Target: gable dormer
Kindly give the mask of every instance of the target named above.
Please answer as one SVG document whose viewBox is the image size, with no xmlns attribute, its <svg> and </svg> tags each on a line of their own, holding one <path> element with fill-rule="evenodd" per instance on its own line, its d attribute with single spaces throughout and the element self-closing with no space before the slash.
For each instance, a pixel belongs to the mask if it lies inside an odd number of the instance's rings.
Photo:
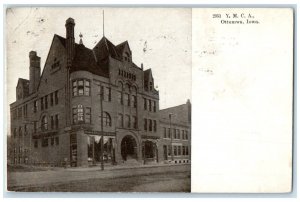
<svg viewBox="0 0 300 202">
<path fill-rule="evenodd" d="M 116 48 L 122 58 L 122 60 L 128 62 L 132 62 L 132 53 L 129 46 L 128 41 L 126 41 L 116 46 Z"/>
<path fill-rule="evenodd" d="M 24 79 L 20 78 L 19 78 L 16 89 L 16 94 L 17 100 L 19 100 L 25 98 L 29 95 L 29 80 Z"/>
<path fill-rule="evenodd" d="M 144 89 L 147 91 L 151 92 L 155 90 L 154 87 L 154 80 L 153 78 L 151 69 L 148 69 L 144 71 Z"/>
</svg>

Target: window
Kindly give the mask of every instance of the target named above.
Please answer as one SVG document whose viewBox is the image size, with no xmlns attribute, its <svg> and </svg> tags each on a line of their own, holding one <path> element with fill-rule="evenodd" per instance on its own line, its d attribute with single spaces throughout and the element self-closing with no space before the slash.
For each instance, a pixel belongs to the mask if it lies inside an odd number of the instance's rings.
<svg viewBox="0 0 300 202">
<path fill-rule="evenodd" d="M 131 99 L 132 103 L 131 106 L 135 108 L 137 107 L 137 97 L 134 95 L 132 95 L 132 101 Z"/>
<path fill-rule="evenodd" d="M 54 93 L 55 101 L 55 105 L 59 104 L 58 103 L 58 91 L 55 91 Z"/>
<path fill-rule="evenodd" d="M 43 138 L 42 141 L 42 147 L 47 147 L 48 145 L 48 138 Z"/>
<path fill-rule="evenodd" d="M 156 101 L 153 101 L 153 111 L 156 112 Z"/>
<path fill-rule="evenodd" d="M 168 156 L 171 156 L 172 150 L 172 146 L 170 145 L 168 145 Z"/>
<path fill-rule="evenodd" d="M 123 104 L 123 99 L 122 92 L 118 91 L 117 92 L 117 96 L 118 102 L 119 104 Z"/>
<path fill-rule="evenodd" d="M 136 129 L 137 129 L 137 117 L 136 116 L 132 116 L 132 121 L 133 119 L 132 124 L 133 122 L 133 128 Z"/>
<path fill-rule="evenodd" d="M 168 130 L 168 138 L 171 138 L 171 131 L 169 127 Z"/>
<path fill-rule="evenodd" d="M 149 120 L 149 131 L 152 131 L 152 120 Z"/>
<path fill-rule="evenodd" d="M 91 108 L 90 107 L 86 107 L 85 110 L 85 123 L 91 123 Z"/>
<path fill-rule="evenodd" d="M 146 98 L 142 98 L 144 99 L 144 110 L 147 110 L 147 99 Z"/>
<path fill-rule="evenodd" d="M 153 120 L 153 129 L 155 133 L 157 130 L 156 120 Z"/>
<path fill-rule="evenodd" d="M 177 146 L 173 146 L 174 150 L 174 156 L 177 156 Z"/>
<path fill-rule="evenodd" d="M 83 110 L 83 106 L 82 105 L 78 105 L 77 108 L 77 116 L 78 122 L 83 122 L 84 119 L 83 118 L 84 115 Z"/>
<path fill-rule="evenodd" d="M 125 93 L 124 95 L 125 99 L 124 97 L 124 103 L 129 106 L 130 106 L 130 97 L 128 93 Z"/>
<path fill-rule="evenodd" d="M 54 127 L 54 117 L 53 116 L 49 117 L 51 118 L 51 129 L 55 128 Z"/>
<path fill-rule="evenodd" d="M 41 127 L 42 131 L 48 130 L 48 124 L 47 117 L 45 114 L 42 118 Z"/>
<path fill-rule="evenodd" d="M 118 114 L 118 127 L 123 127 L 123 115 L 122 114 Z"/>
<path fill-rule="evenodd" d="M 85 80 L 84 94 L 84 95 L 89 96 L 90 94 L 90 82 L 87 80 Z"/>
<path fill-rule="evenodd" d="M 34 143 L 34 147 L 37 148 L 38 148 L 38 140 L 35 140 Z"/>
<path fill-rule="evenodd" d="M 178 146 L 178 155 L 181 155 L 181 146 Z"/>
<path fill-rule="evenodd" d="M 152 107 L 151 102 L 152 104 L 151 100 L 148 100 L 148 107 L 149 111 L 152 111 Z"/>
<path fill-rule="evenodd" d="M 187 145 L 186 148 L 186 155 L 189 155 L 189 149 Z"/>
<path fill-rule="evenodd" d="M 18 113 L 17 111 L 18 115 L 18 118 L 21 118 L 22 116 L 22 108 L 20 108 L 22 107 L 18 108 Z"/>
<path fill-rule="evenodd" d="M 41 110 L 45 109 L 44 108 L 44 100 L 45 99 L 41 98 Z"/>
<path fill-rule="evenodd" d="M 176 139 L 177 139 L 176 130 L 177 129 L 173 129 L 173 138 Z"/>
<path fill-rule="evenodd" d="M 131 126 L 130 121 L 130 116 L 129 115 L 125 115 L 125 126 L 128 128 L 130 128 L 130 124 Z"/>
<path fill-rule="evenodd" d="M 24 117 L 27 117 L 27 105 L 26 103 L 23 107 L 23 111 Z"/>
<path fill-rule="evenodd" d="M 38 101 L 36 99 L 34 102 L 34 113 L 36 113 L 38 108 Z"/>
<path fill-rule="evenodd" d="M 53 99 L 53 93 L 51 93 L 50 96 L 50 106 L 53 106 L 54 101 L 53 103 L 54 100 Z"/>
<path fill-rule="evenodd" d="M 20 125 L 19 130 L 19 136 L 22 136 L 22 127 Z"/>
<path fill-rule="evenodd" d="M 38 132 L 37 131 L 37 123 L 38 122 L 34 121 L 34 133 Z"/>
<path fill-rule="evenodd" d="M 25 123 L 24 128 L 24 135 L 26 136 L 28 132 L 27 125 Z"/>
<path fill-rule="evenodd" d="M 14 128 L 13 133 L 14 138 L 16 138 L 17 134 L 17 128 Z"/>
<path fill-rule="evenodd" d="M 54 137 L 52 137 L 51 140 L 51 146 L 55 145 L 54 144 Z"/>
<path fill-rule="evenodd" d="M 49 108 L 48 107 L 48 96 L 46 94 L 45 99 L 45 109 Z"/>
<path fill-rule="evenodd" d="M 153 84 L 151 80 L 150 82 L 150 91 L 154 90 L 153 89 Z"/>
<path fill-rule="evenodd" d="M 104 92 L 104 100 L 110 102 L 111 100 L 111 89 L 109 87 L 105 87 Z"/>
<path fill-rule="evenodd" d="M 72 83 L 72 95 L 75 96 L 81 96 L 85 95 L 86 96 L 90 96 L 90 81 L 86 79 L 77 79 L 79 80 L 74 80 Z"/>
<path fill-rule="evenodd" d="M 80 103 L 77 107 L 73 107 L 72 111 L 73 117 L 73 122 L 74 124 L 81 123 L 91 123 L 91 109 L 90 107 L 86 107 L 85 110 L 81 104 Z M 55 119 L 57 126 L 55 127 L 59 128 L 58 127 L 59 122 L 58 115 L 55 115 L 57 116 L 56 121 Z"/>
<path fill-rule="evenodd" d="M 164 138 L 167 138 L 166 129 L 166 127 L 164 127 Z"/>
<path fill-rule="evenodd" d="M 104 126 L 111 126 L 111 117 L 109 113 L 105 112 L 103 114 L 103 122 Z M 101 119 L 101 116 L 100 117 Z"/>
<path fill-rule="evenodd" d="M 59 121 L 58 114 L 56 114 L 55 117 L 55 128 L 58 129 L 59 127 Z"/>
<path fill-rule="evenodd" d="M 144 130 L 147 131 L 147 119 L 144 118 Z"/>
<path fill-rule="evenodd" d="M 185 155 L 185 146 L 182 146 L 182 155 Z"/>
<path fill-rule="evenodd" d="M 59 145 L 59 137 L 55 137 L 55 144 L 58 145 Z"/>
</svg>

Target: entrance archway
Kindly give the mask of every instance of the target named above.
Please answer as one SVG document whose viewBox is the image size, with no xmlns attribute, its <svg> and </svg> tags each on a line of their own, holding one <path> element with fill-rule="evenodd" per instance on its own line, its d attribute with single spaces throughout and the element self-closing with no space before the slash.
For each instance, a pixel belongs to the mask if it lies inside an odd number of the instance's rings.
<svg viewBox="0 0 300 202">
<path fill-rule="evenodd" d="M 127 135 L 122 139 L 121 144 L 121 154 L 124 161 L 126 161 L 128 159 L 137 159 L 137 145 L 136 141 L 133 136 L 129 135 Z"/>
</svg>

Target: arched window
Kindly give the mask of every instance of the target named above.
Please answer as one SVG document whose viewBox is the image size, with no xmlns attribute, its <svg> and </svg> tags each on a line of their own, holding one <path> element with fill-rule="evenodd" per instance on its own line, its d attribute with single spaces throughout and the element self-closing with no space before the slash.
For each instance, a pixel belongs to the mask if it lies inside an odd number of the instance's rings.
<svg viewBox="0 0 300 202">
<path fill-rule="evenodd" d="M 130 92 L 130 85 L 128 84 L 125 85 L 125 90 L 126 92 Z"/>
<path fill-rule="evenodd" d="M 42 131 L 48 130 L 48 125 L 47 116 L 45 115 L 42 117 L 41 126 Z"/>
<path fill-rule="evenodd" d="M 103 114 L 103 125 L 106 126 L 111 126 L 111 117 L 109 113 L 105 112 Z"/>
</svg>

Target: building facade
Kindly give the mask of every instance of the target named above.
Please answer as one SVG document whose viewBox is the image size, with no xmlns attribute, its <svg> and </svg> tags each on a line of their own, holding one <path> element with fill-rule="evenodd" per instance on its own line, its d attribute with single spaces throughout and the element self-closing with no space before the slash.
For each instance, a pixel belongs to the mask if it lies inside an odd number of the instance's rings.
<svg viewBox="0 0 300 202">
<path fill-rule="evenodd" d="M 105 163 L 113 163 L 140 162 L 138 163 L 164 162 L 163 149 L 163 138 L 160 124 L 165 124 L 160 118 L 159 103 L 159 93 L 154 87 L 154 80 L 151 69 L 144 70 L 143 65 L 137 66 L 132 60 L 132 53 L 127 41 L 115 46 L 104 36 L 93 49 L 85 47 L 81 38 L 79 44 L 75 43 L 74 29 L 75 21 L 70 17 L 66 22 L 66 38 L 54 35 L 44 67 L 41 74 L 40 58 L 34 50 L 29 53 L 29 80 L 19 78 L 16 90 L 16 101 L 10 105 L 11 119 L 11 137 L 10 162 L 16 164 L 32 164 L 58 166 L 85 166 L 100 163 L 102 155 Z"/>
<path fill-rule="evenodd" d="M 191 104 L 189 100 L 186 103 L 178 106 L 172 107 L 165 109 L 159 111 L 160 123 L 161 145 L 161 149 L 160 153 L 162 153 L 163 161 L 169 163 L 190 163 L 191 159 Z"/>
</svg>

